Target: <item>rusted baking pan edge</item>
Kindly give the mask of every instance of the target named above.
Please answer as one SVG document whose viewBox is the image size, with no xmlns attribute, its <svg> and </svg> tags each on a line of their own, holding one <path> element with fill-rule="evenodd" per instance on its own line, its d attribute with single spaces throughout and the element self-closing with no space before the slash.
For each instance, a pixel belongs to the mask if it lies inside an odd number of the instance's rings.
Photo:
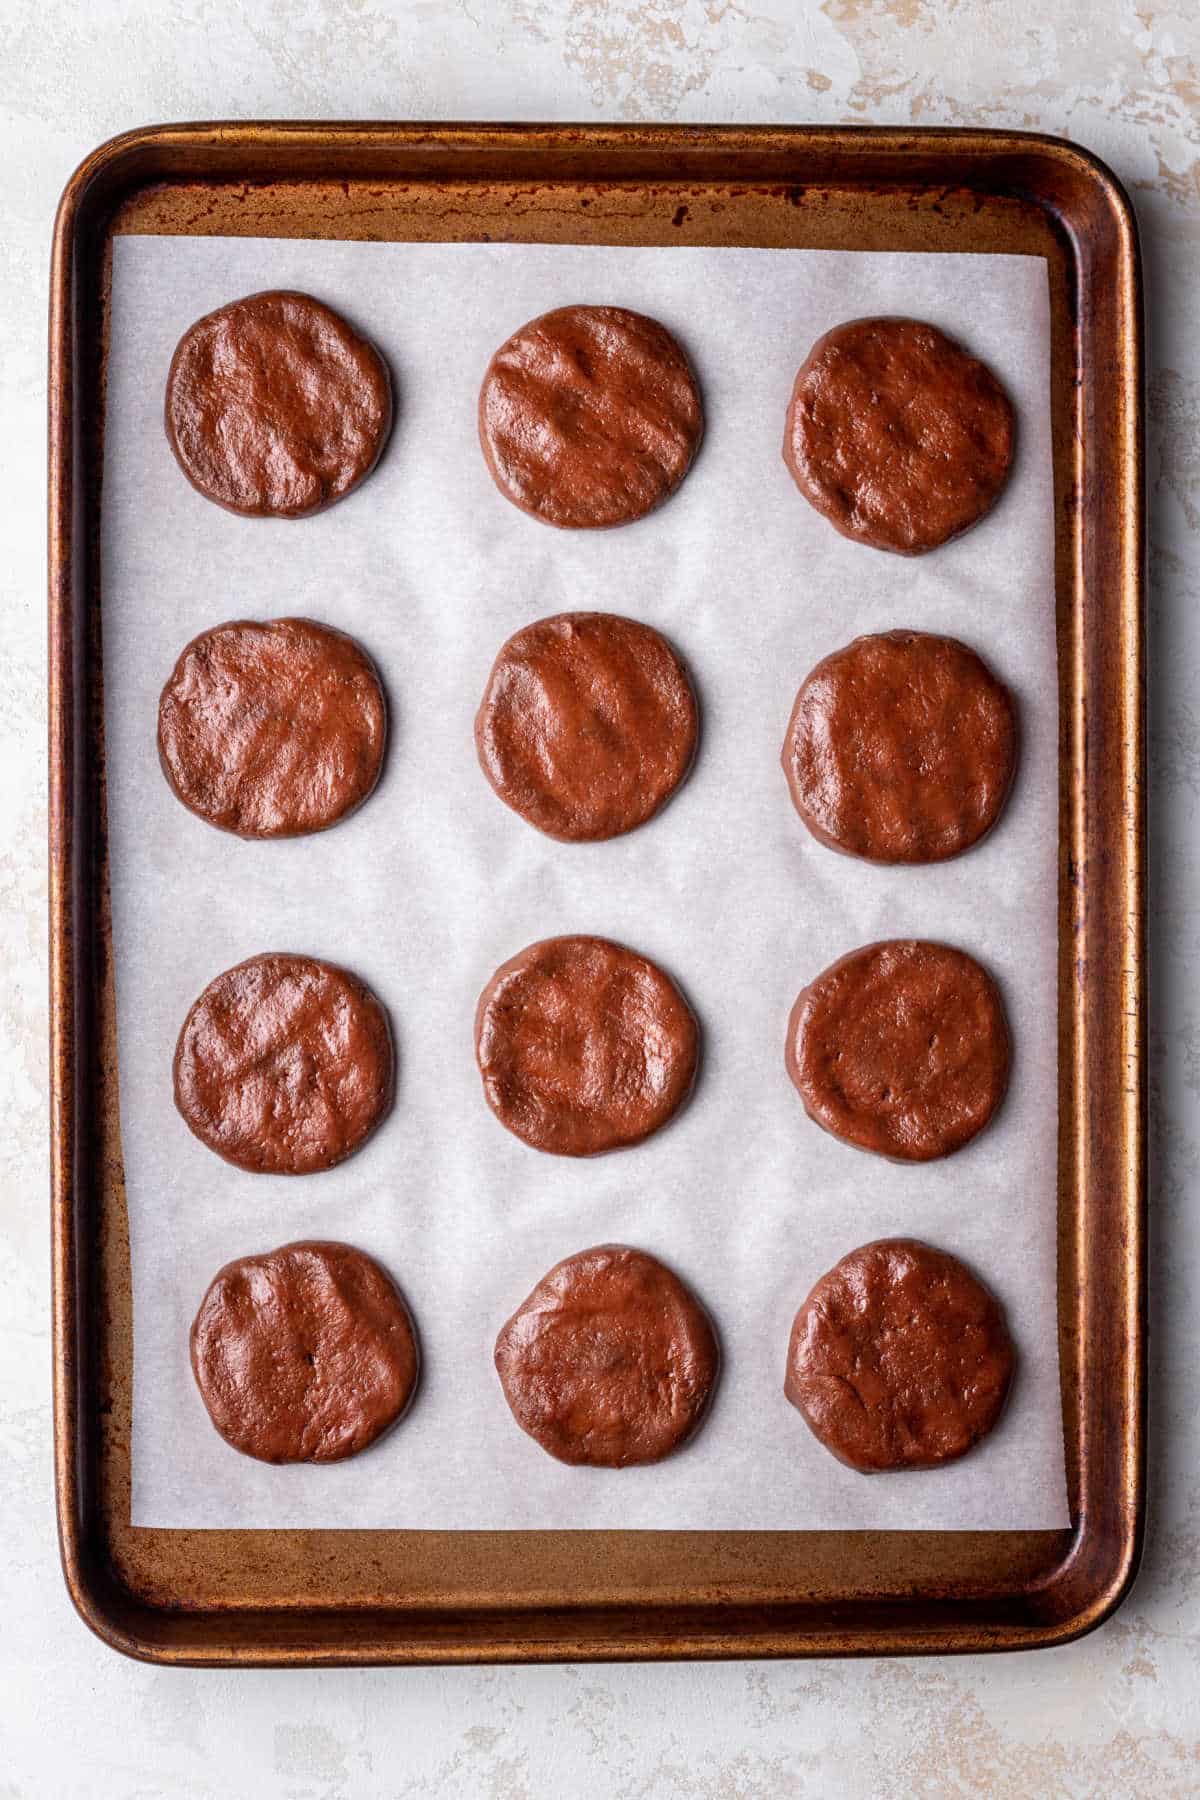
<svg viewBox="0 0 1200 1800">
<path fill-rule="evenodd" d="M 812 128 L 295 124 L 171 125 L 128 133 L 95 151 L 68 182 L 55 226 L 50 307 L 49 595 L 51 1082 L 55 1447 L 59 1529 L 66 1583 L 83 1618 L 110 1645 L 151 1661 L 217 1665 L 460 1662 L 961 1652 L 1058 1644 L 1095 1626 L 1119 1604 L 1136 1573 L 1145 1503 L 1144 631 L 1141 274 L 1133 216 L 1119 184 L 1093 156 L 1062 140 L 1009 132 Z M 591 1533 L 169 1532 L 130 1526 L 129 1437 L 132 1334 L 108 920 L 98 543 L 109 254 L 113 234 L 126 231 L 294 236 L 1012 251 L 1045 256 L 1050 276 L 1060 710 L 1059 1338 L 1071 1529 L 1057 1532 Z"/>
</svg>

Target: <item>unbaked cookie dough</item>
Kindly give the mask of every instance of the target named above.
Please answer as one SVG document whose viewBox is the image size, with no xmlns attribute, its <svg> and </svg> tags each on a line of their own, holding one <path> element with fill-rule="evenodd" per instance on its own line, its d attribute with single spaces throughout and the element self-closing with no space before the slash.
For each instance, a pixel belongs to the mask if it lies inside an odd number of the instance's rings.
<svg viewBox="0 0 1200 1800">
<path fill-rule="evenodd" d="M 373 1443 L 403 1415 L 413 1397 L 419 1370 L 418 1346 L 409 1310 L 391 1279 L 371 1257 L 343 1243 L 303 1241 L 232 1261 L 220 1270 L 206 1292 L 190 1332 L 191 1362 L 199 1391 L 216 1430 L 236 1450 L 269 1464 L 334 1462 L 355 1455 Z"/>
<path fill-rule="evenodd" d="M 527 323 L 493 354 L 479 396 L 479 434 L 485 460 L 499 490 L 520 509 L 559 528 L 603 528 L 635 521 L 661 504 L 680 485 L 696 453 L 703 431 L 703 412 L 695 377 L 682 347 L 659 322 L 620 307 L 575 305 L 558 308 Z"/>
<path fill-rule="evenodd" d="M 879 1240 L 852 1251 L 818 1281 L 796 1315 L 788 1350 L 784 1391 L 821 1443 L 842 1462 L 863 1473 L 930 1468 L 964 1455 L 996 1424 L 1009 1390 L 1016 1358 L 1001 1305 L 957 1258 L 912 1239 Z"/>
<path fill-rule="evenodd" d="M 637 1144 L 664 1125 L 684 1103 L 692 1088 L 698 1064 L 699 1036 L 696 1018 L 674 982 L 652 961 L 616 943 L 593 936 L 564 936 L 532 944 L 498 969 L 480 997 L 476 1017 L 476 1053 L 487 1103 L 505 1127 L 535 1149 L 570 1156 L 588 1156 Z"/>
<path fill-rule="evenodd" d="M 882 550 L 912 555 L 930 551 L 974 525 L 994 504 L 1007 481 L 1013 456 L 1015 418 L 1010 400 L 990 369 L 934 326 L 910 318 L 861 318 L 837 326 L 817 341 L 796 377 L 787 416 L 783 457 L 800 491 L 843 535 Z"/>
<path fill-rule="evenodd" d="M 384 448 L 393 418 L 389 370 L 377 349 L 328 306 L 304 293 L 267 290 L 230 303 L 196 321 L 182 336 L 169 367 L 164 418 L 169 442 L 186 476 L 203 495 L 228 510 L 245 515 L 297 518 L 312 514 L 343 498 L 371 472 Z"/>
<path fill-rule="evenodd" d="M 959 854 L 978 842 L 996 821 L 1012 785 L 1017 753 L 1016 713 L 1012 696 L 971 649 L 954 639 L 910 630 L 860 637 L 817 664 L 801 686 L 792 711 L 781 758 L 795 807 L 813 835 L 831 848 L 875 862 L 893 864 L 938 862 Z"/>
<path fill-rule="evenodd" d="M 174 1059 L 174 1089 L 177 1108 L 194 1135 L 224 1159 L 251 1172 L 294 1175 L 329 1169 L 354 1153 L 378 1125 L 391 1105 L 395 1064 L 390 1029 L 383 1007 L 366 985 L 345 970 L 307 956 L 267 952 L 218 974 L 193 1004 L 180 1033 Z"/>
<path fill-rule="evenodd" d="M 898 1161 L 924 1162 L 956 1152 L 985 1127 L 1001 1102 L 1007 1086 L 1011 1043 L 1001 997 L 991 976 L 969 955 L 943 944 L 920 940 L 890 940 L 862 947 L 838 959 L 799 994 L 789 1018 L 786 1052 L 787 1069 L 811 1119 L 844 1142 Z"/>
<path fill-rule="evenodd" d="M 551 1455 L 565 1463 L 615 1468 L 656 1462 L 680 1447 L 697 1430 L 708 1408 L 719 1370 L 719 1348 L 711 1320 L 692 1292 L 656 1258 L 640 1250 L 610 1243 L 570 1256 L 551 1269 L 500 1331 L 494 1360 L 509 1405 L 519 1425 Z"/>
<path fill-rule="evenodd" d="M 379 777 L 386 739 L 386 704 L 375 664 L 351 637 L 315 621 L 288 618 L 267 622 L 235 621 L 201 632 L 182 652 L 159 700 L 158 743 L 161 764 L 170 786 L 183 804 L 212 825 L 245 838 L 289 837 L 326 829 L 354 811 L 372 791 Z"/>
<path fill-rule="evenodd" d="M 501 800 L 551 838 L 572 841 L 604 840 L 634 829 L 657 813 L 685 777 L 694 758 L 698 731 L 698 706 L 687 672 L 667 640 L 649 626 L 612 613 L 578 612 L 557 615 L 524 627 L 505 642 L 491 671 L 474 727 L 482 769 Z"/>
</svg>

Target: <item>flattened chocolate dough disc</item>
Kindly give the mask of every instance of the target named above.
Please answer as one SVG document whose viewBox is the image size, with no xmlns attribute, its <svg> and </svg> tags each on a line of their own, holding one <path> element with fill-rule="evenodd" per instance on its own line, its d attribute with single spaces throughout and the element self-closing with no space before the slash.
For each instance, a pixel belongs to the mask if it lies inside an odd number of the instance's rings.
<svg viewBox="0 0 1200 1800">
<path fill-rule="evenodd" d="M 619 307 L 568 305 L 528 322 L 494 353 L 485 376 L 479 398 L 479 436 L 485 459 L 499 490 L 520 509 L 561 529 L 612 527 L 643 517 L 673 493 L 688 471 L 703 433 L 703 412 L 695 378 L 683 349 L 659 322 Z"/>
<path fill-rule="evenodd" d="M 520 1427 L 560 1462 L 615 1468 L 658 1461 L 682 1445 L 696 1431 L 708 1408 L 718 1375 L 719 1349 L 711 1321 L 696 1297 L 668 1268 L 647 1253 L 619 1245 L 601 1245 L 567 1258 L 550 1270 L 499 1333 L 494 1360 L 509 1405 Z"/>
<path fill-rule="evenodd" d="M 232 1261 L 219 1271 L 204 1296 L 191 1330 L 191 1359 L 195 1379 L 215 1429 L 235 1450 L 269 1463 L 321 1463 L 342 1460 L 368 1448 L 404 1414 L 412 1398 L 418 1377 L 419 1351 L 409 1310 L 391 1279 L 371 1257 L 345 1244 L 307 1240 Z"/>
<path fill-rule="evenodd" d="M 881 864 L 934 863 L 957 855 L 975 844 L 995 823 L 1011 787 L 1017 756 L 1016 714 L 1012 696 L 975 653 L 956 640 L 913 631 L 894 631 L 860 638 L 818 663 L 801 686 L 791 716 L 781 758 L 795 807 L 814 837 L 834 849 Z"/>
<path fill-rule="evenodd" d="M 913 556 L 933 549 L 974 525 L 994 504 L 1008 479 L 1014 447 L 1014 410 L 1003 388 L 986 366 L 933 326 L 908 318 L 863 318 L 837 326 L 817 341 L 797 374 L 787 415 L 783 457 L 800 491 L 843 535 L 882 550 Z"/>
<path fill-rule="evenodd" d="M 394 1071 L 391 1035 L 385 1011 L 366 985 L 345 970 L 306 956 L 267 952 L 217 975 L 194 1003 L 181 1029 L 174 1060 L 175 1105 L 193 1133 L 225 1160 L 254 1173 L 301 1174 L 328 1169 L 353 1154 L 379 1124 L 391 1105 Z"/>
<path fill-rule="evenodd" d="M 899 1161 L 927 1162 L 958 1150 L 986 1126 L 1006 1092 L 1011 1044 L 1001 997 L 991 977 L 971 956 L 942 944 L 919 940 L 890 940 L 859 948 L 832 964 L 799 994 L 789 1018 L 786 1067 L 812 1120 L 843 1141 Z"/>
<path fill-rule="evenodd" d="M 378 781 L 386 738 L 386 706 L 377 670 L 368 655 L 347 635 L 307 619 L 282 619 L 264 623 L 241 621 L 220 625 L 197 636 L 181 653 L 159 701 L 158 741 L 160 760 L 170 786 L 185 806 L 211 824 L 245 838 L 289 837 L 325 829 L 357 809 Z"/>
<path fill-rule="evenodd" d="M 695 1017 L 674 982 L 653 962 L 622 946 L 594 936 L 565 936 L 532 944 L 497 970 L 480 997 L 476 1017 L 476 1052 L 486 1098 L 501 1124 L 532 1147 L 561 1155 L 586 1156 L 637 1144 L 665 1124 L 686 1100 L 695 1080 L 700 1035 Z"/>
<path fill-rule="evenodd" d="M 634 829 L 658 812 L 686 775 L 694 758 L 698 729 L 697 701 L 684 667 L 667 641 L 650 627 L 612 613 L 564 613 L 525 627 L 506 641 L 493 666 L 474 726 L 482 770 L 501 799 L 537 828 L 560 841 L 604 840 Z"/>
<path fill-rule="evenodd" d="M 389 372 L 379 352 L 337 313 L 308 294 L 269 290 L 235 301 L 201 318 L 184 333 L 173 356 L 166 387 L 165 422 L 169 442 L 186 476 L 203 495 L 230 511 L 244 515 L 300 518 L 324 509 L 349 493 L 375 467 L 392 425 L 392 396 Z"/>
<path fill-rule="evenodd" d="M 962 1456 L 996 1424 L 1010 1387 L 1015 1357 L 1001 1305 L 979 1280 L 955 1257 L 910 1239 L 885 1239 L 855 1249 L 819 1280 L 795 1317 L 788 1352 L 784 1392 L 818 1439 L 841 1461 L 863 1473 L 929 1468 Z"/>
</svg>

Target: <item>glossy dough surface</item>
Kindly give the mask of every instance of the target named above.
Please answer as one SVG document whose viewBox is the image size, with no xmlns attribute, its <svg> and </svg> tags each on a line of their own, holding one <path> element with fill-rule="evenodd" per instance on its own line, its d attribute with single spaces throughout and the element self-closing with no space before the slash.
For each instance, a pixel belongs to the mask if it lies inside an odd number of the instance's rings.
<svg viewBox="0 0 1200 1800">
<path fill-rule="evenodd" d="M 783 747 L 782 762 L 795 807 L 813 835 L 832 848 L 868 860 L 889 864 L 937 862 L 959 854 L 980 840 L 997 819 L 1011 787 L 1018 751 L 1013 697 L 974 652 L 954 639 L 911 631 L 896 631 L 859 638 L 821 661 L 806 678 L 796 698 Z"/>
<path fill-rule="evenodd" d="M 304 618 L 264 622 L 239 621 L 220 625 L 197 636 L 182 652 L 159 700 L 158 745 L 163 771 L 181 803 L 211 824 L 245 838 L 287 837 L 323 830 L 357 809 L 378 781 L 386 739 L 386 704 L 377 671 L 367 654 L 347 635 Z"/>
<path fill-rule="evenodd" d="M 887 1239 L 868 1244 L 850 1253 L 818 1281 L 797 1314 L 788 1349 L 785 1392 L 820 1441 L 841 1461 L 864 1473 L 929 1468 L 964 1455 L 997 1421 L 1010 1388 L 1015 1356 L 1001 1305 L 975 1276 L 955 1257 L 911 1239 Z"/>
<path fill-rule="evenodd" d="M 372 1258 L 345 1244 L 305 1240 L 231 1262 L 219 1271 L 205 1295 L 191 1329 L 191 1360 L 196 1381 L 214 1426 L 225 1440 L 242 1453 L 273 1464 L 334 1462 L 361 1452 L 401 1417 L 412 1397 L 418 1376 L 418 1348 L 409 1311 L 392 1281 Z"/>
<path fill-rule="evenodd" d="M 171 446 L 187 478 L 205 497 L 238 514 L 298 518 L 317 512 L 345 496 L 371 471 L 383 450 L 393 419 L 390 375 L 380 353 L 336 312 L 307 294 L 269 290 L 240 299 L 199 319 L 182 337 L 172 359 L 166 388 L 165 425 Z"/>
<path fill-rule="evenodd" d="M 587 1156 L 636 1144 L 666 1123 L 691 1093 L 698 1063 L 699 1035 L 695 1018 L 675 983 L 653 962 L 611 941 L 591 936 L 566 936 L 534 943 L 497 970 L 480 997 L 476 1018 L 476 1052 L 487 1102 L 503 1125 L 533 1148 L 562 1155 Z"/>
<path fill-rule="evenodd" d="M 661 323 L 637 313 L 611 306 L 566 306 L 529 321 L 494 353 L 481 386 L 478 415 L 480 441 L 489 470 L 502 493 L 523 511 L 559 528 L 599 528 L 625 524 L 650 512 L 674 492 L 688 470 L 703 434 L 703 413 L 696 381 L 684 351 Z"/>
<path fill-rule="evenodd" d="M 1001 1102 L 1007 1086 L 1010 1058 L 1009 1034 L 1001 997 L 990 975 L 970 956 L 946 945 L 920 940 L 890 940 L 859 948 L 835 962 L 800 993 L 790 1014 L 786 1052 L 788 1071 L 811 1118 L 845 1143 L 901 1161 L 927 1161 L 955 1152 L 984 1128 Z"/>
<path fill-rule="evenodd" d="M 994 505 L 1008 477 L 1014 448 L 1014 410 L 1003 388 L 985 365 L 932 325 L 907 318 L 862 318 L 837 326 L 818 340 L 796 376 L 786 422 L 783 457 L 800 491 L 843 535 L 879 549 L 912 555 L 932 550 L 975 524 Z"/>
<path fill-rule="evenodd" d="M 520 1426 L 554 1457 L 565 1463 L 617 1467 L 658 1461 L 689 1439 L 704 1417 L 718 1376 L 719 1350 L 712 1324 L 698 1300 L 670 1270 L 645 1252 L 619 1245 L 603 1245 L 564 1259 L 543 1278 L 498 1335 L 494 1358 L 507 1401 Z"/>
<path fill-rule="evenodd" d="M 303 1174 L 330 1168 L 352 1154 L 379 1124 L 391 1104 L 394 1071 L 391 1035 L 384 1008 L 363 982 L 339 967 L 304 956 L 268 952 L 218 974 L 193 1004 L 180 1033 L 174 1060 L 175 1103 L 192 1132 L 226 1161 L 256 1173 Z"/>
<path fill-rule="evenodd" d="M 474 727 L 480 764 L 497 794 L 522 817 L 553 838 L 575 841 L 607 839 L 633 829 L 657 813 L 687 774 L 695 754 L 698 729 L 697 701 L 684 667 L 667 641 L 649 626 L 614 614 L 581 612 L 556 615 L 522 628 L 504 643 L 491 672 Z"/>
</svg>

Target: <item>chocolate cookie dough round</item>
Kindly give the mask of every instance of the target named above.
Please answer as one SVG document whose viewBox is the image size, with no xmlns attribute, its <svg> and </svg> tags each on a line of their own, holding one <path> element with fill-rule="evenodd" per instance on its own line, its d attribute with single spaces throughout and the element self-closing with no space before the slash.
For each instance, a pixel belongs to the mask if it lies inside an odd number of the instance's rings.
<svg viewBox="0 0 1200 1800">
<path fill-rule="evenodd" d="M 390 1030 L 384 1008 L 365 984 L 343 969 L 307 956 L 268 952 L 218 974 L 193 1004 L 180 1033 L 174 1059 L 174 1089 L 177 1108 L 193 1133 L 225 1160 L 252 1172 L 298 1175 L 332 1168 L 356 1151 L 389 1111 L 393 1092 L 394 1062 Z"/>
<path fill-rule="evenodd" d="M 618 526 L 644 516 L 672 494 L 686 475 L 703 434 L 703 413 L 695 377 L 683 349 L 661 323 L 619 307 L 574 305 L 557 309 L 528 322 L 495 352 L 485 375 L 479 398 L 479 435 L 486 463 L 500 491 L 517 506 L 544 522 L 564 529 Z"/>
<path fill-rule="evenodd" d="M 476 1017 L 476 1051 L 486 1099 L 502 1125 L 533 1148 L 562 1155 L 588 1156 L 637 1144 L 665 1124 L 683 1104 L 693 1087 L 698 1061 L 699 1037 L 697 1021 L 675 983 L 654 963 L 617 943 L 591 936 L 564 936 L 532 944 L 497 970 L 480 997 Z"/>
<path fill-rule="evenodd" d="M 386 707 L 379 676 L 370 658 L 348 635 L 306 619 L 282 619 L 268 622 L 237 621 L 217 626 L 197 636 L 182 652 L 159 700 L 158 732 L 159 759 L 171 788 L 186 807 L 213 825 L 247 839 L 295 836 L 328 828 L 355 810 L 372 791 L 379 777 L 386 737 Z"/>
<path fill-rule="evenodd" d="M 785 1393 L 817 1437 L 839 1460 L 864 1473 L 929 1468 L 962 1456 L 996 1424 L 1009 1390 L 1015 1357 L 1001 1305 L 957 1258 L 912 1239 L 879 1239 L 851 1252 L 819 1280 L 795 1317 L 788 1350 Z"/>
<path fill-rule="evenodd" d="M 504 644 L 491 671 L 474 729 L 481 768 L 502 801 L 550 837 L 571 841 L 604 840 L 634 829 L 657 813 L 687 774 L 695 754 L 698 729 L 697 701 L 685 669 L 669 643 L 653 628 L 615 614 L 578 612 L 549 617 L 519 630 Z"/>
<path fill-rule="evenodd" d="M 1017 735 L 1014 698 L 973 651 L 955 639 L 911 631 L 893 631 L 859 638 L 817 664 L 801 686 L 790 719 L 781 758 L 795 807 L 813 835 L 828 847 L 865 859 L 886 864 L 930 863 L 956 856 L 978 842 L 996 821 L 1010 790 L 1016 765 Z"/>
<path fill-rule="evenodd" d="M 196 321 L 181 338 L 170 364 L 164 418 L 169 442 L 186 476 L 204 496 L 236 514 L 298 518 L 317 512 L 347 495 L 377 464 L 393 420 L 389 371 L 377 349 L 328 306 L 304 293 L 267 290 L 230 303 Z"/>
<path fill-rule="evenodd" d="M 1015 414 L 1007 395 L 989 368 L 934 326 L 910 318 L 864 318 L 838 325 L 817 341 L 796 377 L 787 416 L 783 457 L 801 493 L 845 536 L 880 549 L 912 556 L 931 550 L 973 526 L 995 503 L 1007 480 L 1013 456 Z"/>
<path fill-rule="evenodd" d="M 799 994 L 789 1018 L 786 1058 L 788 1070 L 811 1119 L 844 1142 L 898 1161 L 922 1162 L 946 1156 L 969 1142 L 990 1120 L 1006 1092 L 1010 1059 L 1010 1039 L 1002 1001 L 992 977 L 970 956 L 946 945 L 920 940 L 891 940 L 862 947 L 837 960 Z"/>
<path fill-rule="evenodd" d="M 206 1292 L 191 1330 L 191 1362 L 199 1391 L 215 1428 L 234 1449 L 268 1463 L 322 1463 L 343 1460 L 369 1447 L 403 1415 L 413 1397 L 419 1370 L 418 1346 L 408 1308 L 388 1274 L 364 1252 L 337 1242 L 303 1241 L 230 1262 L 220 1270 Z"/>
<path fill-rule="evenodd" d="M 658 1461 L 680 1447 L 697 1430 L 707 1410 L 719 1372 L 719 1348 L 711 1320 L 692 1292 L 656 1258 L 638 1249 L 608 1243 L 570 1256 L 552 1268 L 499 1332 L 494 1361 L 509 1405 L 520 1427 L 560 1462 L 615 1468 Z"/>
</svg>

